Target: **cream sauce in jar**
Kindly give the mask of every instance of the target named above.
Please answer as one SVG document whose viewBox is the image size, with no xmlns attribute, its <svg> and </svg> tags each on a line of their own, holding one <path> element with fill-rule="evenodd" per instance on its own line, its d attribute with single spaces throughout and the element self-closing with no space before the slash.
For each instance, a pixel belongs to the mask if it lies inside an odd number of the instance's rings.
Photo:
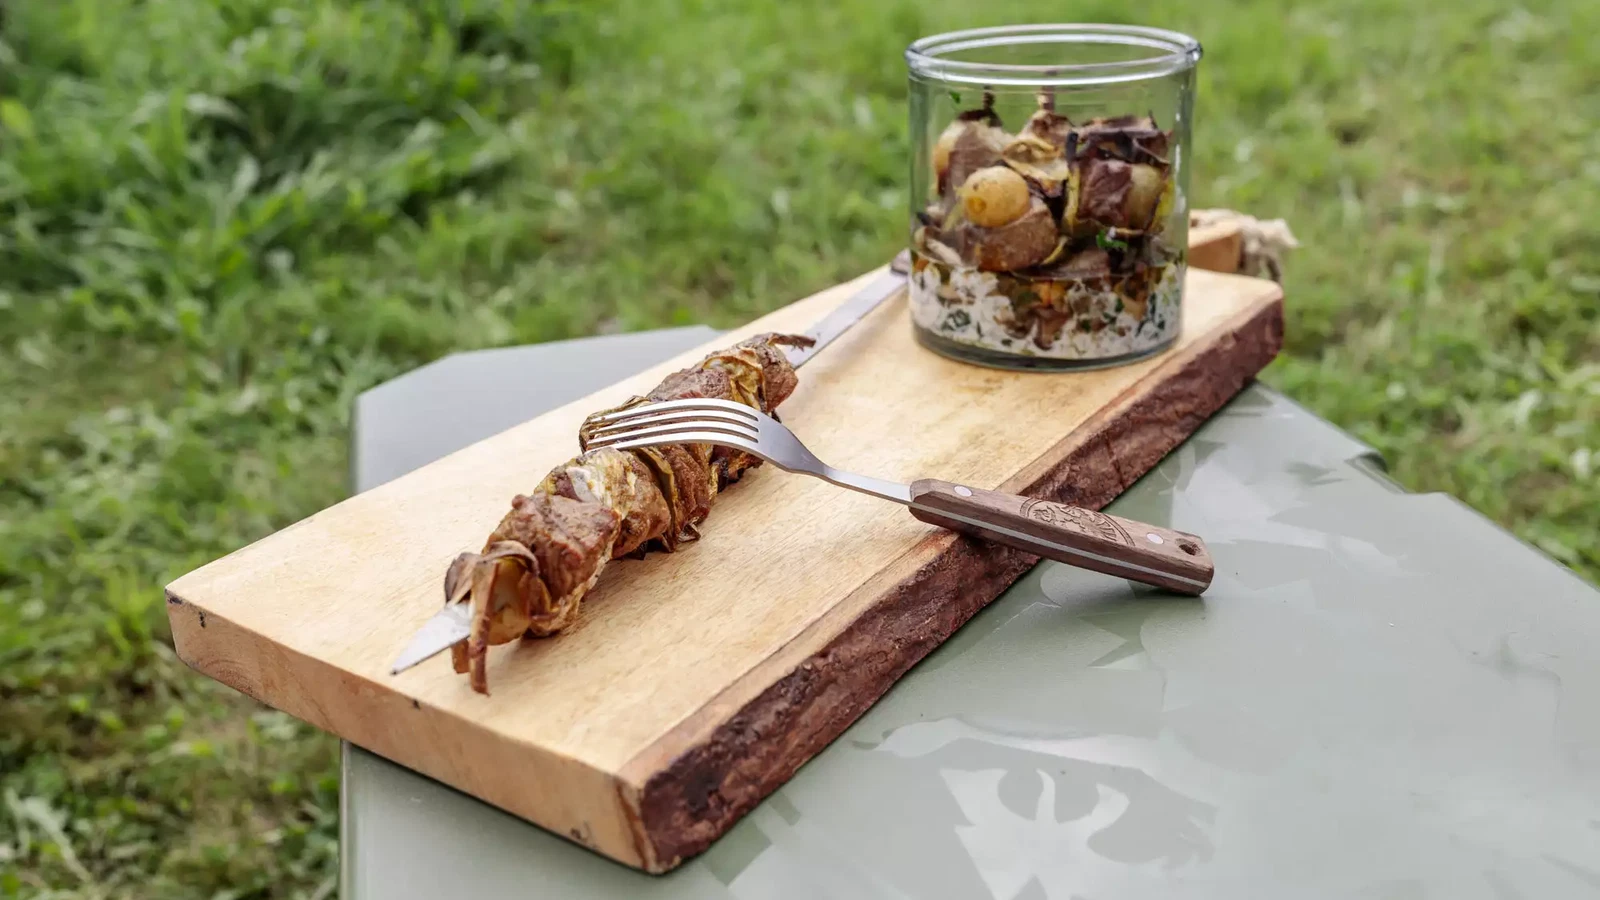
<svg viewBox="0 0 1600 900">
<path fill-rule="evenodd" d="M 973 269 L 953 268 L 938 262 L 919 259 L 908 288 L 912 319 L 919 328 L 952 342 L 999 353 L 1058 360 L 1097 360 L 1121 358 L 1153 351 L 1171 343 L 1177 337 L 1182 317 L 1178 315 L 1184 266 L 1178 262 L 1162 266 L 1142 302 L 1125 297 L 1113 287 L 1093 281 L 1053 282 L 1044 300 L 1038 297 L 1043 286 Z"/>
</svg>

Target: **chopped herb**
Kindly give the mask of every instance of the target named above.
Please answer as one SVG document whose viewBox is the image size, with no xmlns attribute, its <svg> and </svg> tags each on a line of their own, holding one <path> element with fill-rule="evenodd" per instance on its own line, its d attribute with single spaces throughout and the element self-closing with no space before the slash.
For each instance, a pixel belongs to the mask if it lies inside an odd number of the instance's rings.
<svg viewBox="0 0 1600 900">
<path fill-rule="evenodd" d="M 952 90 L 949 95 L 954 103 L 959 106 L 962 102 L 960 93 Z"/>
<path fill-rule="evenodd" d="M 1110 237 L 1109 232 L 1101 231 L 1096 234 L 1096 243 L 1102 249 L 1114 249 L 1126 251 L 1130 248 L 1127 242 Z"/>
</svg>

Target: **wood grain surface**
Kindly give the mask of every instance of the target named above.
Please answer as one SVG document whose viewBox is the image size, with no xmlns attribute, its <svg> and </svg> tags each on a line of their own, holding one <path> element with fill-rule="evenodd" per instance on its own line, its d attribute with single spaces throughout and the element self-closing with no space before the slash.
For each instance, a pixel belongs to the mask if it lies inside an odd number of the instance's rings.
<svg viewBox="0 0 1600 900">
<path fill-rule="evenodd" d="M 659 873 L 698 853 L 853 721 L 900 676 L 1037 561 L 1023 552 L 981 543 L 915 520 L 902 507 L 763 466 L 719 498 L 698 542 L 680 551 L 608 565 L 574 630 L 490 649 L 490 696 L 475 695 L 444 654 L 396 677 L 388 667 L 412 633 L 441 606 L 443 572 L 457 552 L 477 548 L 516 495 L 577 451 L 576 431 L 585 414 L 645 392 L 669 372 L 700 358 L 708 345 L 346 500 L 182 577 L 168 586 L 168 609 L 178 653 L 193 668 L 284 711 L 632 866 Z M 1269 281 L 1190 270 L 1183 337 L 1172 350 L 1138 364 L 1080 374 L 1011 373 L 956 363 L 917 347 L 902 296 L 887 303 L 803 368 L 800 388 L 782 407 L 783 418 L 823 460 L 854 471 L 908 482 L 926 476 L 1098 509 L 1116 497 L 1249 381 L 1278 352 L 1282 333 L 1281 291 Z M 718 347 L 759 331 L 803 331 L 869 276 L 789 305 L 715 342 Z"/>
</svg>

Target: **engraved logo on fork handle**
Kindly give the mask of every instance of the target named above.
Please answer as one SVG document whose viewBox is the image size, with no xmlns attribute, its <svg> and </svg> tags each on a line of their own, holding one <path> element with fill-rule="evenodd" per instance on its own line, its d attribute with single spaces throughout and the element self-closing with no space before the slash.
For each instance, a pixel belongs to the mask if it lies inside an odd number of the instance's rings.
<svg viewBox="0 0 1600 900">
<path fill-rule="evenodd" d="M 1196 536 L 1083 508 L 925 479 L 911 484 L 911 512 L 919 520 L 1019 549 L 1037 556 L 1190 595 L 1203 594 L 1214 576 L 1214 566 L 1202 540 Z"/>
</svg>

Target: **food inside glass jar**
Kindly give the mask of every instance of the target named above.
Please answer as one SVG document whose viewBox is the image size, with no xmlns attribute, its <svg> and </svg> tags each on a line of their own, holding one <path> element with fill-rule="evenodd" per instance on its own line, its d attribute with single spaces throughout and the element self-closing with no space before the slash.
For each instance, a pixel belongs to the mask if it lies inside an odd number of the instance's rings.
<svg viewBox="0 0 1600 900">
<path fill-rule="evenodd" d="M 1177 203 L 1172 157 L 1173 132 L 1159 128 L 1153 116 L 1129 115 L 1075 122 L 1056 111 L 1051 93 L 1040 93 L 1037 110 L 1015 134 L 1006 131 L 988 91 L 980 108 L 960 112 L 938 138 L 931 155 L 938 197 L 918 215 L 913 238 L 912 311 L 918 325 L 947 339 L 1013 354 L 1067 358 L 1110 358 L 1157 348 L 1176 335 L 1184 254 L 1162 235 Z"/>
</svg>

